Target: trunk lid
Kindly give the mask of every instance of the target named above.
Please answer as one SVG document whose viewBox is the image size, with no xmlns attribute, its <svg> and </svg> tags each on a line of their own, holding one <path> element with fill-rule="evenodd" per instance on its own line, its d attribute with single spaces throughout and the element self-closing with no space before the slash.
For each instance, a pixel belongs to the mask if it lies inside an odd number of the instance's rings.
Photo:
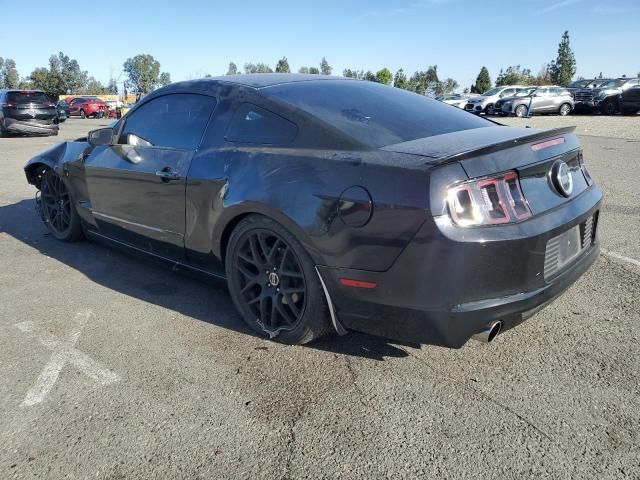
<svg viewBox="0 0 640 480">
<path fill-rule="evenodd" d="M 523 193 L 533 214 L 540 213 L 567 202 L 586 189 L 588 184 L 581 168 L 581 151 L 578 139 L 574 132 L 575 126 L 548 130 L 494 126 L 456 132 L 383 147 L 387 151 L 423 156 L 426 164 L 437 165 L 459 162 L 470 179 L 496 175 L 514 169 L 518 174 Z M 557 191 L 551 178 L 551 169 L 559 159 L 567 163 L 573 182 L 573 190 L 568 198 Z"/>
</svg>

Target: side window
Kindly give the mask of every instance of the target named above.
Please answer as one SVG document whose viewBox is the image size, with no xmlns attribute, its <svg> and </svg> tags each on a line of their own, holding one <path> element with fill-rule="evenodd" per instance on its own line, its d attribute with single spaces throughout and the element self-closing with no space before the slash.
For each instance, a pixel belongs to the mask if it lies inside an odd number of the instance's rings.
<svg viewBox="0 0 640 480">
<path fill-rule="evenodd" d="M 128 134 L 133 134 L 154 146 L 188 150 L 196 149 L 199 143 L 208 120 L 216 104 L 216 100 L 208 96 L 193 94 L 169 94 L 151 100 L 129 115 L 126 122 L 119 143 L 126 143 Z"/>
<path fill-rule="evenodd" d="M 297 126 L 291 122 L 278 115 L 252 104 L 243 104 L 236 111 L 226 132 L 225 139 L 231 142 L 262 144 L 287 144 L 293 141 L 297 133 Z"/>
</svg>

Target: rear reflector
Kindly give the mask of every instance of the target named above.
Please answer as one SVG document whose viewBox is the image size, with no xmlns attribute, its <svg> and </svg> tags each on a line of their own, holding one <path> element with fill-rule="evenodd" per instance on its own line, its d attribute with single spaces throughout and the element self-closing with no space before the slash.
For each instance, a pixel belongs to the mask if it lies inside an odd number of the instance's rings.
<svg viewBox="0 0 640 480">
<path fill-rule="evenodd" d="M 557 145 L 563 144 L 566 142 L 565 141 L 564 137 L 561 137 L 535 144 L 534 143 L 531 147 L 533 151 L 537 151 Z"/>
<path fill-rule="evenodd" d="M 349 287 L 357 288 L 372 289 L 377 287 L 377 283 L 373 282 L 364 281 L 351 279 L 342 278 L 339 280 L 342 285 Z"/>
</svg>

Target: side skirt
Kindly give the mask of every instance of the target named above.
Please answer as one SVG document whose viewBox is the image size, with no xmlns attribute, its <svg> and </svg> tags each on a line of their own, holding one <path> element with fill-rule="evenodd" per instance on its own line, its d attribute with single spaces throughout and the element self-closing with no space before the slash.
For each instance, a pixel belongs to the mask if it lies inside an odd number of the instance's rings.
<svg viewBox="0 0 640 480">
<path fill-rule="evenodd" d="M 185 270 L 192 273 L 212 279 L 226 281 L 226 276 L 217 274 L 178 261 L 169 259 L 160 255 L 144 250 L 104 235 L 90 229 L 85 229 L 83 233 L 101 243 L 116 247 L 116 248 L 140 255 L 140 256 L 154 259 L 165 265 L 169 266 L 173 270 Z"/>
</svg>

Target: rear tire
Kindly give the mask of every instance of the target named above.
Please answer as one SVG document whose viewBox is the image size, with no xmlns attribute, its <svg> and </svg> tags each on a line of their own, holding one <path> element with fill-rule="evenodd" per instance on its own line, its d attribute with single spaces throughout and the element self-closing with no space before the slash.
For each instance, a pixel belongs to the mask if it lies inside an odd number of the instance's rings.
<svg viewBox="0 0 640 480">
<path fill-rule="evenodd" d="M 523 118 L 527 116 L 528 108 L 524 105 L 521 105 L 517 106 L 514 112 L 516 117 Z"/>
<path fill-rule="evenodd" d="M 82 119 L 86 119 L 87 118 L 84 110 L 81 109 L 80 112 L 80 116 Z"/>
<path fill-rule="evenodd" d="M 322 337 L 330 327 L 328 310 L 323 289 L 316 272 L 315 264 L 296 237 L 274 220 L 260 215 L 252 215 L 242 220 L 234 229 L 229 240 L 225 258 L 226 272 L 229 290 L 235 306 L 249 327 L 262 337 L 288 344 L 304 344 Z"/>
<path fill-rule="evenodd" d="M 564 116 L 568 115 L 571 111 L 571 107 L 570 104 L 566 103 L 565 103 L 561 105 L 558 112 L 560 116 Z"/>
<path fill-rule="evenodd" d="M 72 242 L 80 240 L 83 235 L 80 218 L 77 212 L 71 195 L 61 177 L 52 170 L 49 169 L 43 174 L 40 186 L 41 195 L 40 200 L 40 205 L 43 221 L 52 235 L 58 240 L 68 242 Z"/>
</svg>

